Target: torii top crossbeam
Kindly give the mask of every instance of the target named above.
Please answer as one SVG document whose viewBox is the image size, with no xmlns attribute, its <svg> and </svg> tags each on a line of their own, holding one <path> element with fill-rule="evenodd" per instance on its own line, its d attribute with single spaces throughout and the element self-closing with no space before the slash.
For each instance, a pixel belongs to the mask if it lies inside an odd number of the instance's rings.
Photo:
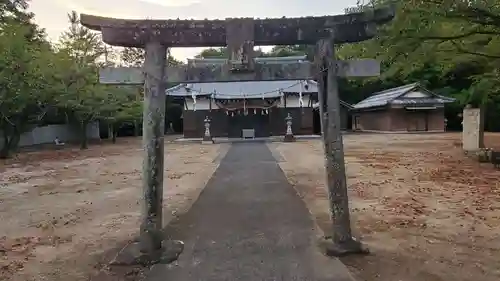
<svg viewBox="0 0 500 281">
<path fill-rule="evenodd" d="M 132 20 L 101 17 L 83 14 L 81 16 L 81 24 L 91 29 L 102 32 L 104 42 L 111 45 L 129 47 L 143 47 L 146 43 L 154 41 L 168 47 L 190 47 L 227 46 L 227 34 L 233 26 L 235 21 L 239 22 L 243 21 L 250 23 L 248 32 L 253 34 L 253 45 L 281 45 L 314 44 L 321 38 L 326 38 L 333 32 L 335 43 L 347 43 L 363 41 L 372 38 L 376 33 L 375 28 L 377 24 L 381 24 L 391 21 L 395 14 L 394 7 L 386 7 L 363 12 L 341 15 L 315 17 L 262 19 L 242 18 L 238 19 L 230 18 L 223 20 Z"/>
</svg>

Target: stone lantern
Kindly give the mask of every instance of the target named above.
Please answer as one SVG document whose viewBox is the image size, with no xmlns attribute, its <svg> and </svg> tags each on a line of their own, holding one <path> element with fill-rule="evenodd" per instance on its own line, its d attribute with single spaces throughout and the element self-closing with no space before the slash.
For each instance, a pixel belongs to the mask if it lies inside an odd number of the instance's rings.
<svg viewBox="0 0 500 281">
<path fill-rule="evenodd" d="M 205 129 L 203 138 L 202 143 L 205 144 L 210 144 L 214 143 L 214 142 L 211 136 L 210 129 L 211 121 L 209 117 L 207 115 L 204 120 L 204 125 Z"/>
<path fill-rule="evenodd" d="M 295 141 L 295 138 L 293 134 L 292 127 L 292 121 L 293 119 L 290 113 L 289 112 L 287 116 L 285 119 L 286 125 L 287 127 L 285 136 L 284 141 L 287 142 L 291 142 Z"/>
</svg>

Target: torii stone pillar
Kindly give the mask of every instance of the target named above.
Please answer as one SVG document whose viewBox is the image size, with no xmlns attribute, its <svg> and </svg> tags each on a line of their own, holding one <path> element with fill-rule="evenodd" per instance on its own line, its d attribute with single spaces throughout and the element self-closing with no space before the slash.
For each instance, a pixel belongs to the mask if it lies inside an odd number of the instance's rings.
<svg viewBox="0 0 500 281">
<path fill-rule="evenodd" d="M 88 28 L 102 32 L 104 42 L 116 46 L 146 48 L 146 60 L 144 68 L 108 68 L 100 70 L 100 82 L 108 84 L 146 84 L 146 91 L 144 118 L 144 136 L 145 154 L 143 187 L 144 191 L 144 209 L 140 241 L 141 257 L 148 255 L 154 257 L 161 247 L 162 212 L 163 146 L 164 82 L 190 83 L 195 82 L 207 82 L 291 80 L 307 80 L 316 78 L 316 66 L 310 62 L 281 63 L 257 63 L 254 59 L 253 47 L 260 45 L 289 45 L 304 44 L 313 45 L 324 38 L 331 38 L 329 45 L 333 51 L 333 44 L 359 42 L 372 38 L 376 33 L 375 26 L 390 21 L 394 18 L 394 7 L 389 7 L 364 12 L 342 15 L 318 17 L 267 19 L 254 19 L 248 18 L 217 20 L 130 20 L 81 15 L 81 23 Z M 325 136 L 325 146 L 336 150 L 325 150 L 328 165 L 342 164 L 335 172 L 329 172 L 328 183 L 333 216 L 340 221 L 334 221 L 334 231 L 338 232 L 332 241 L 341 243 L 342 252 L 357 252 L 359 247 L 347 248 L 348 242 L 354 241 L 350 237 L 349 213 L 345 205 L 347 201 L 342 146 L 338 137 L 339 119 L 335 109 L 339 107 L 337 97 L 329 97 L 337 94 L 335 80 L 337 76 L 379 76 L 380 66 L 375 60 L 347 61 L 337 61 L 330 57 L 327 64 L 336 70 L 328 74 L 328 85 L 322 93 L 328 97 L 328 107 L 323 108 L 329 113 L 328 124 L 323 120 L 322 125 Z M 202 66 L 189 64 L 177 67 L 165 66 L 166 47 L 202 47 L 205 46 L 227 46 L 231 56 L 218 63 Z M 169 261 L 182 251 L 182 243 L 170 243 L 166 250 Z M 343 213 L 337 212 L 337 208 L 343 209 Z M 344 195 L 346 201 L 339 200 Z"/>
<path fill-rule="evenodd" d="M 161 249 L 162 210 L 163 198 L 164 155 L 165 107 L 165 83 L 163 83 L 165 74 L 166 54 L 166 47 L 158 43 L 152 42 L 145 45 L 145 59 L 144 66 L 145 78 L 144 95 L 143 146 L 144 150 L 143 169 L 143 196 L 144 200 L 140 231 L 141 231 L 140 240 L 141 251 L 146 253 L 156 251 Z"/>
<path fill-rule="evenodd" d="M 325 155 L 326 180 L 330 205 L 331 216 L 333 227 L 333 236 L 329 239 L 324 240 L 320 244 L 328 255 L 341 256 L 351 253 L 364 253 L 368 251 L 357 241 L 352 237 L 347 190 L 347 185 L 342 134 L 340 126 L 340 103 L 338 91 L 337 71 L 338 71 L 335 61 L 335 53 L 334 38 L 333 37 L 325 39 L 318 42 L 316 56 L 316 64 L 320 73 L 318 78 L 320 111 L 320 118 Z"/>
</svg>

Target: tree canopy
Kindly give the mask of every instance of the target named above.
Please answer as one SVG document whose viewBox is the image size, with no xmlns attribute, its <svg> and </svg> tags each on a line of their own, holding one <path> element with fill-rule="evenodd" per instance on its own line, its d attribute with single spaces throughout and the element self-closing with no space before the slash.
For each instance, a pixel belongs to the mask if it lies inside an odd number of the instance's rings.
<svg viewBox="0 0 500 281">
<path fill-rule="evenodd" d="M 375 0 L 360 8 L 369 9 L 381 5 L 394 4 L 397 10 L 395 19 L 381 28 L 377 37 L 371 40 L 355 44 L 347 44 L 340 47 L 338 53 L 341 58 L 378 58 L 382 64 L 382 76 L 370 79 L 348 81 L 351 83 L 344 83 L 344 97 L 347 101 L 355 102 L 376 91 L 414 82 L 420 82 L 426 87 L 438 93 L 456 98 L 458 102 L 447 107 L 447 118 L 452 128 L 460 129 L 460 119 L 459 114 L 464 106 L 468 103 L 486 108 L 486 129 L 494 131 L 500 130 L 499 75 L 498 69 L 500 56 L 500 2 L 496 0 L 408 0 L 401 1 L 383 0 Z"/>
<path fill-rule="evenodd" d="M 102 42 L 99 34 L 90 31 L 79 24 L 78 15 L 74 12 L 68 15 L 69 27 L 56 44 L 48 42 L 43 30 L 32 22 L 33 14 L 27 12 L 28 2 L 23 0 L 11 0 L 0 3 L 0 49 L 2 53 L 0 60 L 0 129 L 2 140 L 0 147 L 0 158 L 6 158 L 16 150 L 21 134 L 41 125 L 49 123 L 65 123 L 73 126 L 80 131 L 81 149 L 87 148 L 87 125 L 92 122 L 98 120 L 116 128 L 127 122 L 133 122 L 142 119 L 142 104 L 138 98 L 135 90 L 128 87 L 107 86 L 99 84 L 97 72 L 100 66 L 114 64 L 107 59 L 115 55 L 112 50 Z"/>
</svg>

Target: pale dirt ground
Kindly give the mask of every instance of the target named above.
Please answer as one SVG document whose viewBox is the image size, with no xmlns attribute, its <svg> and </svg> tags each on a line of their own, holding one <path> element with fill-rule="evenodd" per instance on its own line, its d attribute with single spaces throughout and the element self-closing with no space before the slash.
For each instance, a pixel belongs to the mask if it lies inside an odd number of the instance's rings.
<svg viewBox="0 0 500 281">
<path fill-rule="evenodd" d="M 140 210 L 142 149 L 140 138 L 120 139 L 117 144 L 91 145 L 89 150 L 83 151 L 68 148 L 56 151 L 46 151 L 23 153 L 16 159 L 0 163 L 0 280 L 21 281 L 33 280 L 68 281 L 86 280 L 103 266 L 103 258 L 107 252 L 124 245 L 135 237 L 138 231 Z M 164 191 L 164 223 L 168 223 L 176 215 L 186 211 L 195 200 L 218 165 L 219 154 L 227 151 L 226 146 L 216 145 L 181 144 L 167 143 L 165 147 L 166 163 Z"/>
<path fill-rule="evenodd" d="M 460 148 L 460 134 L 442 134 L 415 135 L 353 134 L 344 136 L 352 224 L 354 233 L 370 248 L 372 254 L 368 256 L 354 256 L 342 259 L 359 280 L 382 281 L 500 281 L 500 170 L 495 170 L 489 163 L 481 164 L 465 157 Z M 323 150 L 319 139 L 292 143 L 271 144 L 285 159 L 280 164 L 289 179 L 303 198 L 320 227 L 328 234 L 330 230 L 329 211 L 325 182 Z M 487 134 L 486 146 L 500 148 L 500 134 Z"/>
</svg>

